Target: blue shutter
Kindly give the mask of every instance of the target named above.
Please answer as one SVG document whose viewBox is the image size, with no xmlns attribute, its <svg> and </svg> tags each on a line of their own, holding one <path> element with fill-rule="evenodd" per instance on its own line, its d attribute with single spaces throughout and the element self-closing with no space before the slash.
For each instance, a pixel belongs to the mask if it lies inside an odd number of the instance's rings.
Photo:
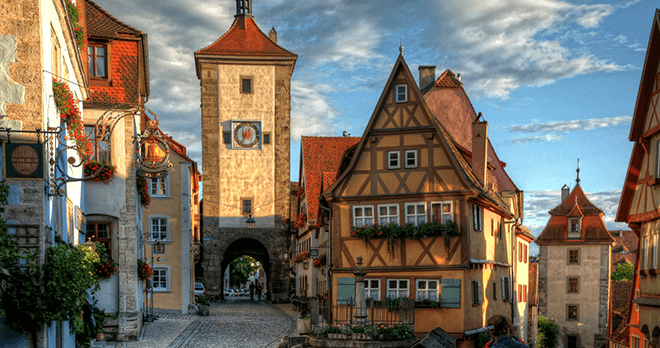
<svg viewBox="0 0 660 348">
<path fill-rule="evenodd" d="M 345 278 L 337 278 L 337 305 L 350 305 L 354 304 L 355 292 L 355 277 L 347 277 Z"/>
<path fill-rule="evenodd" d="M 461 279 L 444 279 L 444 277 L 441 281 L 441 307 L 446 308 L 460 308 L 460 287 Z"/>
</svg>

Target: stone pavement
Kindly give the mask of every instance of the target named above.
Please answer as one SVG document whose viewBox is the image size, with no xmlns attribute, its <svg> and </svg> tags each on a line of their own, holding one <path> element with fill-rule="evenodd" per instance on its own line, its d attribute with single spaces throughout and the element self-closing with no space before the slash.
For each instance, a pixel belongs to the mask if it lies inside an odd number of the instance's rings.
<svg viewBox="0 0 660 348">
<path fill-rule="evenodd" d="M 220 347 L 234 348 L 253 347 L 277 347 L 282 336 L 292 334 L 295 330 L 295 320 L 297 316 L 291 304 L 274 305 L 263 302 L 250 301 L 249 297 L 229 297 L 226 303 L 212 303 L 210 316 L 205 317 L 194 315 L 189 315 L 166 313 L 158 313 L 158 319 L 153 322 L 145 323 L 139 340 L 134 342 L 108 342 L 107 347 L 137 348 Z"/>
</svg>

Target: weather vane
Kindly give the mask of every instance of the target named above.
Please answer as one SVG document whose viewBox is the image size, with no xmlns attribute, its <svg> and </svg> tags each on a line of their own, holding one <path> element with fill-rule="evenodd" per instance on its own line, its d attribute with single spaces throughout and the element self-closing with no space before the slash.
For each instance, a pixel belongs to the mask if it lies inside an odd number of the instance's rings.
<svg viewBox="0 0 660 348">
<path fill-rule="evenodd" d="M 404 47 L 402 43 L 402 39 L 400 39 L 400 44 L 399 48 L 400 54 L 403 54 L 404 48 Z"/>
</svg>

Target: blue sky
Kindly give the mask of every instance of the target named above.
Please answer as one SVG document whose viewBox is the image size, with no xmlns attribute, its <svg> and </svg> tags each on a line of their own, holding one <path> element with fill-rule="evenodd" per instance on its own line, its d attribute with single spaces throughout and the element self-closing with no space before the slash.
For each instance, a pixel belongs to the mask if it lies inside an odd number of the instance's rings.
<svg viewBox="0 0 660 348">
<path fill-rule="evenodd" d="M 437 65 L 437 75 L 448 69 L 461 74 L 464 86 L 477 112 L 482 112 L 490 126 L 490 139 L 500 159 L 507 163 L 506 171 L 525 194 L 525 223 L 537 236 L 547 221 L 549 210 L 559 204 L 559 189 L 565 184 L 574 187 L 577 161 L 580 157 L 581 185 L 591 201 L 605 211 L 605 222 L 610 229 L 627 228 L 614 220 L 632 146 L 627 139 L 656 4 L 652 1 L 588 1 L 516 0 L 486 1 L 468 0 L 440 1 L 366 0 L 358 2 L 346 0 L 253 0 L 255 21 L 265 33 L 273 26 L 278 32 L 278 44 L 299 55 L 292 81 L 292 180 L 297 180 L 301 135 L 340 136 L 343 130 L 358 136 L 362 134 L 399 52 L 399 43 L 403 41 L 404 57 L 415 76 L 419 65 Z M 210 44 L 230 28 L 235 12 L 235 0 L 96 0 L 99 5 L 124 22 L 146 32 L 149 37 L 151 96 L 148 106 L 160 116 L 162 129 L 187 147 L 192 157 L 201 164 L 200 88 L 195 72 L 193 52 Z"/>
</svg>

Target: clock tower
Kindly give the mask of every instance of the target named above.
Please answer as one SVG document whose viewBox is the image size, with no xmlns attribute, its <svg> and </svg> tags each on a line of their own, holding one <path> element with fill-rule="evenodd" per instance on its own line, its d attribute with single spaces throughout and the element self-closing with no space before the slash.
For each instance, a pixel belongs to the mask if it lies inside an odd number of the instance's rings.
<svg viewBox="0 0 660 348">
<path fill-rule="evenodd" d="M 215 42 L 195 52 L 196 73 L 200 80 L 204 179 L 203 194 L 203 217 L 204 283 L 210 295 L 219 295 L 230 284 L 223 284 L 223 274 L 230 262 L 243 255 L 253 256 L 263 265 L 266 277 L 260 280 L 271 301 L 278 302 L 288 299 L 289 268 L 281 260 L 280 255 L 288 249 L 288 227 L 285 222 L 289 215 L 290 175 L 290 83 L 297 56 L 278 45 L 275 30 L 268 37 L 258 27 L 253 17 L 252 0 L 236 0 L 236 16 L 231 28 Z M 255 223 L 249 228 L 245 221 L 249 219 Z"/>
</svg>

